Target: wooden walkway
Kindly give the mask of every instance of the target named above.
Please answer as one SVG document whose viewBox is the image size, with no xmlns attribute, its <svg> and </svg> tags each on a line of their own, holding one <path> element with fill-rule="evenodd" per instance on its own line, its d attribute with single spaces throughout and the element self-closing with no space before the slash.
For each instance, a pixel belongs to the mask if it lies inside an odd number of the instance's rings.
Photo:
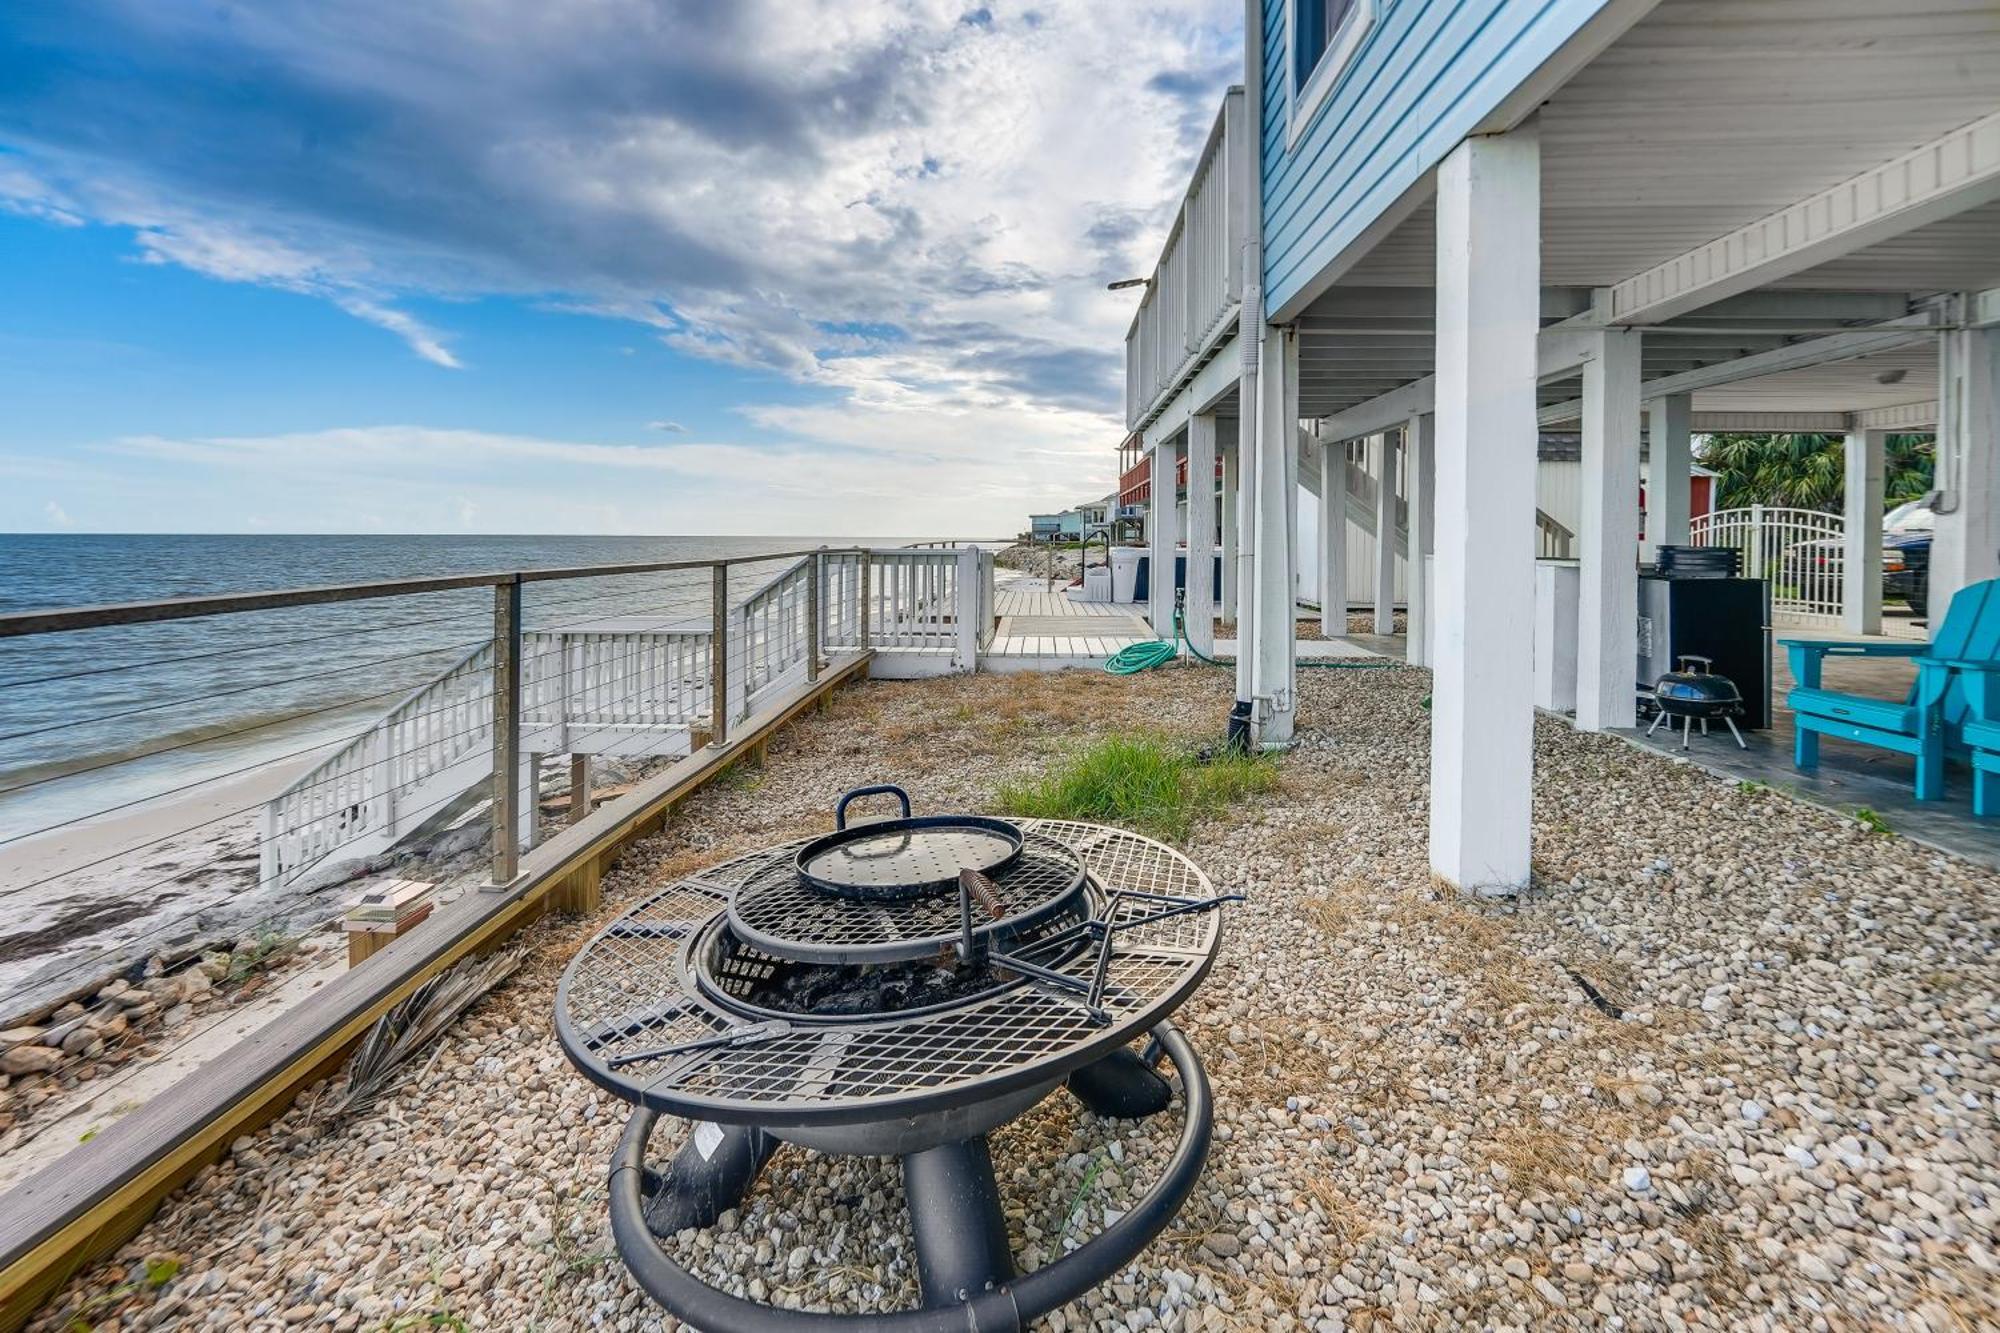
<svg viewBox="0 0 2000 1333">
<path fill-rule="evenodd" d="M 1046 579 L 1024 575 L 1009 576 L 1002 572 L 995 584 L 995 610 L 998 621 L 993 639 L 981 655 L 981 669 L 1007 670 L 1055 669 L 1064 665 L 1098 664 L 1123 647 L 1155 638 L 1140 605 L 1076 601 L 1061 586 L 1050 592 Z"/>
<path fill-rule="evenodd" d="M 1148 610 L 1144 605 L 1078 601 L 1060 587 L 1050 592 L 1045 578 L 1002 572 L 995 586 L 995 608 L 998 622 L 992 642 L 980 653 L 980 670 L 1056 670 L 1065 666 L 1098 665 L 1125 646 L 1158 638 L 1146 618 Z M 1303 640 L 1296 645 L 1300 659 L 1366 658 L 1382 655 L 1365 645 L 1346 640 L 1321 641 Z M 1221 639 L 1215 644 L 1215 655 L 1222 660 L 1235 659 L 1235 640 Z"/>
</svg>

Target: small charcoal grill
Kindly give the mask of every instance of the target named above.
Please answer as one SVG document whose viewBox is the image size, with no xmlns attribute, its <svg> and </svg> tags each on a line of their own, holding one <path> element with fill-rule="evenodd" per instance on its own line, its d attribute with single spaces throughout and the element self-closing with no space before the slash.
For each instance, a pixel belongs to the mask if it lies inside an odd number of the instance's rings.
<svg viewBox="0 0 2000 1333">
<path fill-rule="evenodd" d="M 646 898 L 609 925 L 573 959 L 558 988 L 557 1034 L 569 1058 L 590 1079 L 636 1107 L 613 1162 L 609 1196 L 615 1243 L 629 1270 L 654 1299 L 697 1328 L 745 1333 L 860 1328 L 906 1333 L 1015 1328 L 1074 1299 L 1123 1268 L 1179 1211 L 1205 1163 L 1212 1121 L 1207 1079 L 1188 1041 L 1166 1020 L 1204 978 L 1219 945 L 1222 903 L 1199 868 L 1163 845 L 1123 831 L 1078 823 L 910 815 L 908 798 L 897 788 L 864 788 L 842 800 L 835 834 L 740 857 Z M 899 1156 L 916 1251 L 921 1306 L 891 1315 L 832 1315 L 779 1309 L 721 1292 L 684 1269 L 660 1243 L 689 1227 L 707 1227 L 740 1202 L 780 1140 L 835 1154 Z M 1090 1241 L 1028 1274 L 1016 1274 L 985 1136 L 1065 1085 L 1091 1110 L 1116 1117 L 1155 1114 L 1170 1106 L 1173 1087 L 1155 1068 L 1163 1056 L 1176 1070 L 1185 1108 L 1177 1150 L 1148 1194 Z M 660 1113 L 695 1121 L 689 1140 L 662 1170 L 648 1165 L 647 1146 Z M 899 797 L 902 818 L 846 826 L 848 799 L 880 791 Z"/>
<path fill-rule="evenodd" d="M 1652 699 L 1659 712 L 1646 732 L 1649 737 L 1664 721 L 1678 717 L 1682 724 L 1684 750 L 1688 748 L 1692 728 L 1698 723 L 1703 734 L 1707 735 L 1709 721 L 1719 719 L 1727 725 L 1739 748 L 1748 749 L 1734 719 L 1744 712 L 1744 700 L 1732 679 L 1713 673 L 1711 658 L 1695 655 L 1683 655 L 1680 659 L 1680 670 L 1662 675 L 1652 689 Z"/>
</svg>

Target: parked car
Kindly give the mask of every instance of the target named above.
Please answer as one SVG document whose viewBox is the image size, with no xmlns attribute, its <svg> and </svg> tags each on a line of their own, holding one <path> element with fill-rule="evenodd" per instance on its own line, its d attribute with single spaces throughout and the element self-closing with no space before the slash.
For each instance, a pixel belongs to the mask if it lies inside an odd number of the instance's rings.
<svg viewBox="0 0 2000 1333">
<path fill-rule="evenodd" d="M 1911 610 L 1921 614 L 1926 608 L 1929 560 L 1934 514 L 1924 500 L 1913 500 L 1893 508 L 1883 520 L 1883 596 L 1905 602 Z M 1781 578 L 1795 589 L 1810 589 L 1818 596 L 1838 600 L 1844 560 L 1844 541 L 1837 537 L 1795 543 L 1784 551 Z"/>
<path fill-rule="evenodd" d="M 1922 614 L 1927 605 L 1929 563 L 1934 524 L 1934 513 L 1923 500 L 1909 502 L 1890 512 L 1884 520 L 1883 588 L 1885 596 L 1903 600 L 1915 613 Z"/>
</svg>

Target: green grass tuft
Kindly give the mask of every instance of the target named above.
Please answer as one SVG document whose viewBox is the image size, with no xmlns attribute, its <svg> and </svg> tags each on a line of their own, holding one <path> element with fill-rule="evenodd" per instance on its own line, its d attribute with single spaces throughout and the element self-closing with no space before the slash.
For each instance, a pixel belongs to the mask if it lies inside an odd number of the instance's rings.
<svg viewBox="0 0 2000 1333">
<path fill-rule="evenodd" d="M 1880 835 L 1887 835 L 1893 832 L 1891 826 L 1883 816 L 1868 807 L 1858 807 L 1853 814 L 1855 819 L 1866 831 Z"/>
<path fill-rule="evenodd" d="M 1006 782 L 997 796 L 1002 811 L 1022 817 L 1079 820 L 1117 824 L 1174 843 L 1184 842 L 1198 821 L 1213 816 L 1244 797 L 1272 790 L 1280 780 L 1276 764 L 1267 758 L 1236 755 L 1204 757 L 1156 736 L 1104 738 L 1077 752 L 1040 777 Z"/>
</svg>

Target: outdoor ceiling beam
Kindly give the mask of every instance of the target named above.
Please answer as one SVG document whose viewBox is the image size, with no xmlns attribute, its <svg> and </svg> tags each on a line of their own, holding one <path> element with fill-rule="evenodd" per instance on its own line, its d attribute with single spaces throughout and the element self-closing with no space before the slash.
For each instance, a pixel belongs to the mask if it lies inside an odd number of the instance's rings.
<svg viewBox="0 0 2000 1333">
<path fill-rule="evenodd" d="M 1729 432 L 1756 433 L 1844 433 L 1850 428 L 1850 413 L 1836 411 L 1830 412 L 1717 411 L 1692 413 L 1692 430 L 1701 433 Z"/>
<path fill-rule="evenodd" d="M 1968 294 L 1966 303 L 1965 320 L 1968 327 L 1980 328 L 2000 325 L 2000 288 L 1992 288 Z"/>
<path fill-rule="evenodd" d="M 1642 398 L 1650 399 L 1677 393 L 1686 393 L 1802 368 L 1846 360 L 1895 349 L 1934 337 L 1936 326 L 1933 312 L 1925 311 L 1859 330 L 1801 341 L 1764 352 L 1645 381 L 1642 387 Z M 1578 399 L 1541 408 L 1542 424 L 1578 419 L 1583 405 Z"/>
<path fill-rule="evenodd" d="M 1882 429 L 1894 432 L 1925 433 L 1935 430 L 1939 417 L 1939 405 L 1937 400 L 1933 400 L 1859 410 L 1849 414 L 1849 430 Z"/>
<path fill-rule="evenodd" d="M 1316 433 L 1320 440 L 1331 443 L 1372 434 L 1400 425 L 1413 416 L 1434 411 L 1435 376 L 1427 377 L 1398 387 L 1360 404 L 1321 419 Z"/>
<path fill-rule="evenodd" d="M 1296 323 L 1303 333 L 1337 329 L 1344 322 L 1379 322 L 1405 319 L 1420 322 L 1426 332 L 1434 323 L 1437 297 L 1432 287 L 1335 287 L 1324 293 Z M 1543 319 L 1564 319 L 1590 309 L 1591 288 L 1551 287 L 1542 289 L 1539 303 Z"/>
<path fill-rule="evenodd" d="M 1754 289 L 1928 224 L 2000 198 L 2000 111 L 1996 111 L 1900 156 L 1625 279 L 1610 288 L 1609 318 L 1622 325 L 1655 323 Z"/>
</svg>

